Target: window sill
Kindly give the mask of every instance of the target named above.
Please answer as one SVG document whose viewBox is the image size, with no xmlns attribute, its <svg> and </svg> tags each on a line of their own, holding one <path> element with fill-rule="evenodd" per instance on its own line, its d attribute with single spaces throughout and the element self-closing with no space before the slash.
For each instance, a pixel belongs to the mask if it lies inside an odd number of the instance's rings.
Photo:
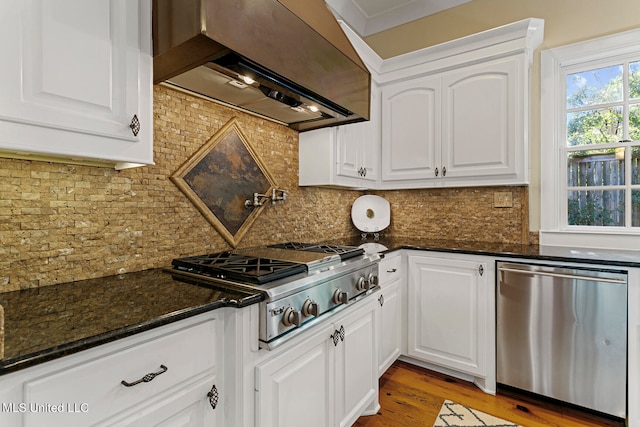
<svg viewBox="0 0 640 427">
<path fill-rule="evenodd" d="M 617 231 L 616 232 L 592 231 L 544 231 L 540 230 L 540 246 L 557 246 L 568 247 L 591 248 L 629 250 L 640 250 L 640 233 L 634 234 Z"/>
</svg>

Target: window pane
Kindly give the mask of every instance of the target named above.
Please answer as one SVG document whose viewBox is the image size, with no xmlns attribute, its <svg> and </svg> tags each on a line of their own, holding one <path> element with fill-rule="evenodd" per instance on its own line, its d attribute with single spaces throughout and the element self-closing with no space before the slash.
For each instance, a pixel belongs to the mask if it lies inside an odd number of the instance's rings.
<svg viewBox="0 0 640 427">
<path fill-rule="evenodd" d="M 581 191 L 568 191 L 568 225 L 574 225 L 603 226 L 624 226 L 624 190 L 614 190 L 598 191 L 585 190 Z"/>
<path fill-rule="evenodd" d="M 582 111 L 567 114 L 567 145 L 572 146 L 616 142 L 623 139 L 623 119 L 621 106 L 603 109 Z"/>
<path fill-rule="evenodd" d="M 632 193 L 632 227 L 640 227 L 640 190 L 633 190 Z"/>
<path fill-rule="evenodd" d="M 629 68 L 630 94 L 630 98 L 640 98 L 640 61 L 636 62 L 630 63 Z"/>
<path fill-rule="evenodd" d="M 567 108 L 575 108 L 611 102 L 617 102 L 622 101 L 623 92 L 622 87 L 622 65 L 615 65 L 609 67 L 601 68 L 567 75 L 566 79 L 567 93 Z"/>
<path fill-rule="evenodd" d="M 631 182 L 634 186 L 640 184 L 640 146 L 632 146 L 631 149 Z"/>
<path fill-rule="evenodd" d="M 634 105 L 630 105 L 629 118 L 629 138 L 634 141 L 640 141 L 640 104 L 636 104 Z"/>
<path fill-rule="evenodd" d="M 573 152 L 568 152 L 567 173 L 567 187 L 587 187 L 617 185 L 624 185 L 624 150 L 609 149 L 607 150 L 589 150 Z"/>
</svg>

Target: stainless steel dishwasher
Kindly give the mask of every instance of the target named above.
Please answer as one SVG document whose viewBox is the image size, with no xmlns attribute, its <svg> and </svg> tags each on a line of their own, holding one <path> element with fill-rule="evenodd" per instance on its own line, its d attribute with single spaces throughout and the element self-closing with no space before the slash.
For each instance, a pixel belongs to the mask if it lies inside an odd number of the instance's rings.
<svg viewBox="0 0 640 427">
<path fill-rule="evenodd" d="M 627 353 L 627 276 L 625 271 L 498 262 L 497 311 L 497 382 L 622 418 L 626 418 Z"/>
</svg>

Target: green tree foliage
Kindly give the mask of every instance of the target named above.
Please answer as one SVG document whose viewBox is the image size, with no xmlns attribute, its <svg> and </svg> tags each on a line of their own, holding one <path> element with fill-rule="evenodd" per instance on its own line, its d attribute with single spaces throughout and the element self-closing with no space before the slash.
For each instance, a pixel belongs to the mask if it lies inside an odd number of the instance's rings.
<svg viewBox="0 0 640 427">
<path fill-rule="evenodd" d="M 567 113 L 567 142 L 569 146 L 589 146 L 619 142 L 624 139 L 624 116 L 622 103 L 625 92 L 621 66 L 618 75 L 603 85 L 592 85 L 584 84 L 567 98 L 567 109 L 574 111 Z M 568 225 L 605 226 L 624 226 L 624 204 L 606 200 L 602 191 L 587 191 L 582 198 L 570 197 L 568 201 Z M 629 64 L 628 94 L 629 104 L 628 121 L 629 137 L 633 142 L 640 141 L 640 61 Z M 588 159 L 595 160 L 596 156 L 611 155 L 610 160 L 603 159 L 604 162 L 618 162 L 615 158 L 615 148 L 603 149 L 601 145 L 597 150 L 584 149 L 569 152 L 569 185 L 589 186 L 591 185 L 574 182 L 571 173 L 571 165 L 577 162 L 579 168 L 587 168 Z M 626 156 L 632 155 L 632 182 L 638 184 L 638 158 L 640 158 L 640 145 L 633 145 L 627 148 Z M 640 206 L 640 192 L 632 191 L 633 226 L 638 226 L 639 219 L 635 214 Z M 624 185 L 624 182 L 610 182 L 606 179 L 600 185 Z M 614 71 L 616 67 L 603 69 L 605 75 Z M 580 80 L 584 76 L 580 73 L 570 77 Z M 599 70 L 594 70 L 593 76 L 598 77 Z"/>
<path fill-rule="evenodd" d="M 623 86 L 622 75 L 614 78 L 607 84 L 600 88 L 584 85 L 567 99 L 567 108 L 579 108 L 594 105 L 594 109 L 569 113 L 567 119 L 567 141 L 570 146 L 586 145 L 615 142 L 623 140 L 623 112 L 621 106 L 611 106 L 599 108 L 597 106 L 609 103 L 620 102 L 623 98 Z M 637 98 L 638 103 L 631 105 L 629 117 L 629 132 L 631 140 L 640 140 L 640 62 L 635 62 L 629 68 L 629 91 L 631 99 Z"/>
</svg>

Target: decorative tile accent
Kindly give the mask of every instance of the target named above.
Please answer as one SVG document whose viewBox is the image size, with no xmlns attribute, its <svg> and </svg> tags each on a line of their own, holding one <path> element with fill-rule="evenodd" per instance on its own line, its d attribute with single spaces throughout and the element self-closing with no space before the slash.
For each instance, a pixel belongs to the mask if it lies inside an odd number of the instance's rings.
<svg viewBox="0 0 640 427">
<path fill-rule="evenodd" d="M 234 117 L 225 125 L 186 162 L 170 178 L 214 227 L 235 248 L 265 206 L 250 209 L 245 206 L 245 200 L 253 198 L 253 193 L 269 194 L 276 185 L 271 175 L 239 127 L 238 122 Z"/>
</svg>

